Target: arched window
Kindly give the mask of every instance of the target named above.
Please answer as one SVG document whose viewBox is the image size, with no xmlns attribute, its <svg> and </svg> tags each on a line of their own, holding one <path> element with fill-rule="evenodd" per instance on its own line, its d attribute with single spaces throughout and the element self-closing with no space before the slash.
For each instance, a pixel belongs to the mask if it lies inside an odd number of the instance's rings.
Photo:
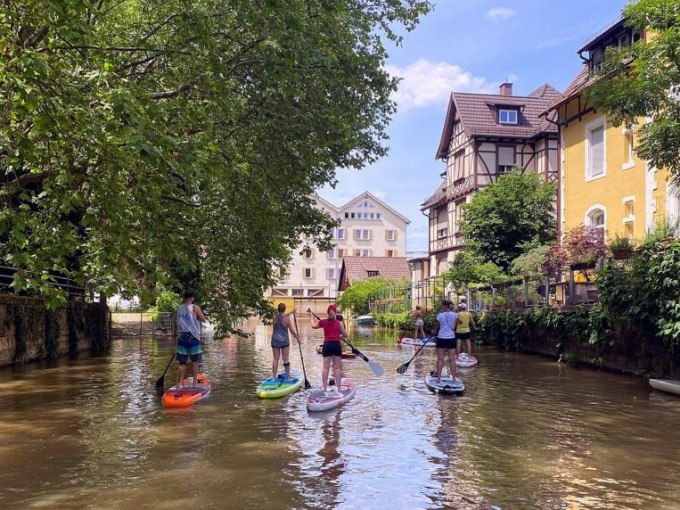
<svg viewBox="0 0 680 510">
<path fill-rule="evenodd" d="M 587 217 L 588 221 L 588 226 L 595 227 L 605 228 L 605 214 L 604 210 L 597 208 L 599 209 L 594 209 L 588 213 Z"/>
</svg>

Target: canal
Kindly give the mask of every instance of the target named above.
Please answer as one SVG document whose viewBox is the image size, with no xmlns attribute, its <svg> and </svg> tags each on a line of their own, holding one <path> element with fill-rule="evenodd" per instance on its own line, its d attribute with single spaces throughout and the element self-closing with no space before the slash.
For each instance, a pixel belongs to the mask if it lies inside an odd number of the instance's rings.
<svg viewBox="0 0 680 510">
<path fill-rule="evenodd" d="M 403 376 L 395 372 L 416 351 L 396 346 L 395 334 L 377 329 L 351 332 L 359 349 L 386 368 L 384 377 L 376 378 L 362 360 L 345 361 L 344 370 L 359 384 L 355 399 L 339 410 L 311 416 L 305 408 L 305 391 L 281 400 L 261 401 L 254 396 L 255 387 L 268 373 L 271 357 L 267 329 L 259 325 L 253 338 L 207 341 L 203 369 L 213 382 L 212 395 L 189 410 L 171 411 L 163 409 L 153 386 L 172 354 L 172 340 L 135 339 L 115 340 L 110 356 L 60 360 L 49 366 L 29 365 L 0 371 L 0 504 L 5 508 L 379 509 L 578 509 L 680 509 L 680 399 L 651 392 L 641 379 L 567 367 L 546 359 L 491 350 L 480 351 L 480 366 L 462 374 L 468 390 L 463 397 L 433 396 L 426 390 L 422 379 L 434 365 L 434 349 L 425 349 Z M 315 353 L 319 334 L 302 325 L 303 353 L 309 381 L 316 387 L 320 378 L 321 357 Z M 293 344 L 292 365 L 300 367 L 297 345 Z M 166 377 L 166 387 L 175 382 L 174 364 Z"/>
</svg>

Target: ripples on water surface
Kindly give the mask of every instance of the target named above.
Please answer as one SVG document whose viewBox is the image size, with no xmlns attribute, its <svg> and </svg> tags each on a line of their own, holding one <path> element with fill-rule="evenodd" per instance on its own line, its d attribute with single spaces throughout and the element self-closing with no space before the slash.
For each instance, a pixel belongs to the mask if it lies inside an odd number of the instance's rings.
<svg viewBox="0 0 680 510">
<path fill-rule="evenodd" d="M 188 410 L 164 411 L 152 386 L 170 357 L 174 344 L 171 340 L 118 340 L 109 357 L 63 360 L 48 368 L 33 365 L 0 371 L 0 501 L 4 508 L 93 508 L 384 509 L 474 508 L 535 509 L 675 509 L 680 508 L 680 436 L 680 399 L 650 392 L 642 380 L 584 370 L 575 370 L 544 359 L 487 350 L 480 354 L 481 365 L 463 373 L 468 392 L 462 398 L 431 396 L 421 380 L 433 365 L 433 350 L 426 349 L 401 377 L 394 371 L 416 351 L 396 346 L 392 332 L 353 333 L 358 348 L 385 367 L 385 377 L 375 378 L 361 359 L 344 363 L 345 371 L 359 383 L 355 399 L 339 410 L 310 415 L 305 408 L 304 391 L 285 399 L 266 401 L 255 399 L 254 388 L 268 373 L 271 357 L 267 330 L 259 326 L 255 339 L 208 342 L 204 368 L 213 383 L 212 396 Z M 320 378 L 321 358 L 314 350 L 318 342 L 310 338 L 303 346 L 308 378 L 316 387 Z M 293 343 L 292 366 L 300 366 L 297 346 Z M 166 377 L 166 387 L 175 380 L 174 364 Z M 303 337 L 318 335 L 305 329 Z"/>
</svg>

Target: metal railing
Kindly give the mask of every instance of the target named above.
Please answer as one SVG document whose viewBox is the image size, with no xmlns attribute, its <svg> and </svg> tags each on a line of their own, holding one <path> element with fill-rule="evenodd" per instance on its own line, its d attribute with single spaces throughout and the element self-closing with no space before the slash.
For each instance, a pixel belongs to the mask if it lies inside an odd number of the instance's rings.
<svg viewBox="0 0 680 510">
<path fill-rule="evenodd" d="M 69 296 L 83 296 L 85 293 L 85 288 L 79 285 L 73 280 L 67 277 L 62 276 L 56 273 L 48 273 L 48 279 L 44 281 L 48 285 L 65 291 Z M 7 266 L 0 266 L 0 288 L 7 289 L 11 289 L 16 274 L 22 272 L 22 270 Z M 24 272 L 34 277 L 41 276 L 36 273 L 25 271 Z"/>
</svg>

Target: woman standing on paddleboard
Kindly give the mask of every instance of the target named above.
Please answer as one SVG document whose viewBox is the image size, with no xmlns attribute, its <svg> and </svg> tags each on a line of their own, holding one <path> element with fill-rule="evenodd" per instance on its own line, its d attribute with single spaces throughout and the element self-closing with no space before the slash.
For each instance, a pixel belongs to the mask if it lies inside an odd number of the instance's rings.
<svg viewBox="0 0 680 510">
<path fill-rule="evenodd" d="M 201 323 L 206 322 L 206 319 L 200 307 L 194 303 L 194 294 L 191 292 L 185 292 L 183 302 L 179 307 L 177 311 L 177 330 L 178 336 L 176 352 L 179 365 L 178 368 L 178 382 L 177 387 L 182 388 L 184 380 L 187 360 L 191 359 L 193 375 L 193 379 L 191 383 L 191 387 L 196 387 L 198 378 L 199 363 L 201 359 L 201 344 L 200 340 L 201 330 Z"/>
<path fill-rule="evenodd" d="M 342 352 L 341 339 L 349 338 L 341 321 L 337 320 L 336 315 L 337 307 L 331 303 L 327 308 L 328 318 L 317 321 L 310 311 L 313 330 L 322 328 L 324 331 L 324 342 L 322 348 L 323 361 L 322 382 L 323 391 L 326 392 L 328 383 L 328 375 L 332 362 L 336 391 L 340 392 L 341 384 L 341 358 Z"/>
<path fill-rule="evenodd" d="M 471 331 L 476 329 L 476 324 L 471 314 L 467 309 L 467 303 L 461 302 L 458 306 L 459 310 L 458 317 L 458 325 L 456 328 L 457 351 L 459 355 L 462 351 L 462 341 L 466 340 L 467 354 L 472 356 Z"/>
<path fill-rule="evenodd" d="M 299 343 L 299 338 L 294 330 L 290 321 L 289 314 L 286 313 L 286 305 L 283 303 L 279 303 L 277 308 L 278 312 L 274 320 L 272 334 L 271 345 L 273 353 L 272 372 L 272 378 L 277 380 L 278 374 L 279 357 L 283 357 L 283 364 L 285 371 L 286 379 L 290 379 L 290 371 L 289 354 L 290 348 L 289 331 Z M 291 313 L 295 313 L 294 309 Z"/>
<path fill-rule="evenodd" d="M 455 382 L 456 378 L 456 360 L 457 346 L 454 332 L 457 324 L 460 324 L 457 313 L 450 311 L 451 301 L 443 300 L 440 307 L 440 313 L 436 316 L 437 322 L 435 325 L 437 361 L 435 375 L 437 384 L 441 382 L 441 374 L 443 367 L 445 354 L 448 352 L 450 376 Z"/>
<path fill-rule="evenodd" d="M 424 322 L 423 318 L 424 316 L 422 311 L 420 305 L 417 305 L 412 315 L 414 322 L 415 329 L 414 332 L 414 339 L 425 338 L 424 327 Z M 420 332 L 420 336 L 418 335 Z"/>
</svg>

